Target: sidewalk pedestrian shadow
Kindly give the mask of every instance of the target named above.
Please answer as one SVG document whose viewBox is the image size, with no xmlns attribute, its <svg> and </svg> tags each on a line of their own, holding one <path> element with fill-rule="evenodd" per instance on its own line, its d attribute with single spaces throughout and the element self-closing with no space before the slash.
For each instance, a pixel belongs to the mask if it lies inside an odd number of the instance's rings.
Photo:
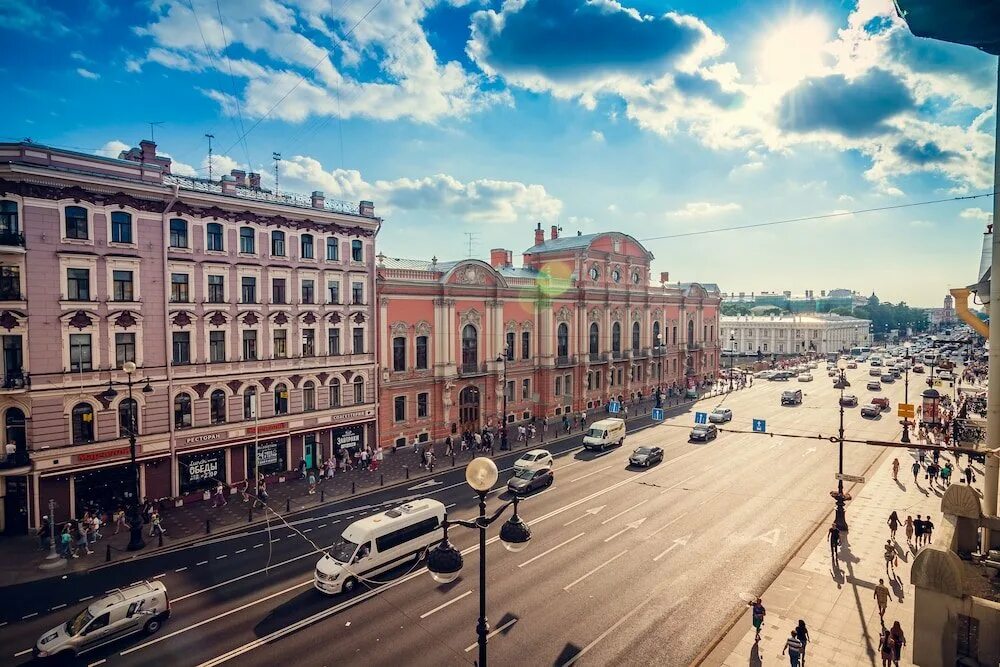
<svg viewBox="0 0 1000 667">
<path fill-rule="evenodd" d="M 906 487 L 902 482 L 897 479 L 895 481 L 900 490 L 904 492 L 906 491 Z"/>
<path fill-rule="evenodd" d="M 749 660 L 749 667 L 762 667 L 763 662 L 760 655 L 760 651 L 759 642 L 755 642 L 752 646 L 750 651 Z"/>
<path fill-rule="evenodd" d="M 904 602 L 905 595 L 902 581 L 897 574 L 889 580 L 892 592 L 900 603 Z"/>
<path fill-rule="evenodd" d="M 915 484 L 916 488 L 924 495 L 929 497 L 930 493 L 920 485 L 918 481 L 915 480 Z"/>
</svg>

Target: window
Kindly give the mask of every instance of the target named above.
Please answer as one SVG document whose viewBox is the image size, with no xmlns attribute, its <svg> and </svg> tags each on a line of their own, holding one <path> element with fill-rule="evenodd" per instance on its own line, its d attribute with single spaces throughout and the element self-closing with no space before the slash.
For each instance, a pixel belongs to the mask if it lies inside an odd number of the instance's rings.
<svg viewBox="0 0 1000 667">
<path fill-rule="evenodd" d="M 92 355 L 91 334 L 70 334 L 69 338 L 70 352 L 70 363 L 71 371 L 76 372 L 93 370 L 92 363 Z"/>
<path fill-rule="evenodd" d="M 70 206 L 65 208 L 65 237 L 69 239 L 84 240 L 89 239 L 89 224 L 88 226 L 89 215 L 86 208 L 75 206 Z"/>
<path fill-rule="evenodd" d="M 74 444 L 79 444 L 92 442 L 95 440 L 94 433 L 94 412 L 92 406 L 86 403 L 79 403 L 73 407 L 71 415 L 72 429 L 72 439 Z"/>
<path fill-rule="evenodd" d="M 310 234 L 303 234 L 300 239 L 301 253 L 301 259 L 314 259 L 314 237 Z"/>
<path fill-rule="evenodd" d="M 687 338 L 686 343 L 694 343 L 694 321 L 689 319 L 687 326 Z"/>
<path fill-rule="evenodd" d="M 564 322 L 559 324 L 557 331 L 557 356 L 563 358 L 568 357 L 568 325 Z"/>
<path fill-rule="evenodd" d="M 394 412 L 394 421 L 399 422 L 405 421 L 406 417 L 405 412 L 405 396 L 397 396 L 393 398 Z"/>
<path fill-rule="evenodd" d="M 226 361 L 226 335 L 224 331 L 209 331 L 209 361 L 214 363 Z"/>
<path fill-rule="evenodd" d="M 111 212 L 111 241 L 117 243 L 129 244 L 133 243 L 132 218 L 130 214 L 120 211 Z"/>
<path fill-rule="evenodd" d="M 352 304 L 359 305 L 363 305 L 364 303 L 363 282 L 352 282 Z"/>
<path fill-rule="evenodd" d="M 364 379 L 359 376 L 353 380 L 354 402 L 356 404 L 364 403 Z"/>
<path fill-rule="evenodd" d="M 255 419 L 257 414 L 257 393 L 255 387 L 248 387 L 243 394 L 243 416 L 244 420 L 248 420 Z"/>
<path fill-rule="evenodd" d="M 255 254 L 255 232 L 253 228 L 249 227 L 241 227 L 239 233 L 240 253 L 247 254 Z"/>
<path fill-rule="evenodd" d="M 133 272 L 125 270 L 113 270 L 112 276 L 113 280 L 113 297 L 114 301 L 125 301 L 129 302 L 134 301 L 133 276 Z"/>
<path fill-rule="evenodd" d="M 302 357 L 312 357 L 316 355 L 315 333 L 315 329 L 310 328 L 302 330 Z"/>
<path fill-rule="evenodd" d="M 599 332 L 598 324 L 595 322 L 590 324 L 589 333 L 589 353 L 592 355 L 598 354 L 600 349 Z"/>
<path fill-rule="evenodd" d="M 173 332 L 172 337 L 172 351 L 174 364 L 188 364 L 191 362 L 190 351 L 190 332 Z"/>
<path fill-rule="evenodd" d="M 315 300 L 315 281 L 310 279 L 311 280 L 302 280 L 301 290 L 302 288 L 302 304 L 313 304 Z"/>
<path fill-rule="evenodd" d="M 209 223 L 206 227 L 206 250 L 211 251 L 224 251 L 223 234 L 223 226 L 218 223 Z"/>
<path fill-rule="evenodd" d="M 169 227 L 169 243 L 171 248 L 188 248 L 188 224 L 186 220 L 175 218 L 170 220 Z"/>
<path fill-rule="evenodd" d="M 417 418 L 425 418 L 428 416 L 429 394 L 426 392 L 417 393 Z"/>
<path fill-rule="evenodd" d="M 6 200 L 0 202 L 0 233 L 9 237 L 20 234 L 17 202 Z"/>
<path fill-rule="evenodd" d="M 226 400 L 225 391 L 218 389 L 211 393 L 210 398 L 210 418 L 212 424 L 220 424 L 226 422 Z"/>
<path fill-rule="evenodd" d="M 530 358 L 530 332 L 524 331 L 521 334 L 521 359 L 526 360 Z"/>
<path fill-rule="evenodd" d="M 20 281 L 20 269 L 16 266 L 2 266 L 0 269 L 0 300 L 21 300 Z M 4 233 L 0 230 L 0 234 Z"/>
<path fill-rule="evenodd" d="M 257 332 L 253 330 L 245 330 L 243 333 L 243 359 L 246 361 L 251 361 L 257 359 Z"/>
<path fill-rule="evenodd" d="M 510 331 L 506 332 L 504 356 L 509 361 L 514 361 L 515 347 L 516 332 Z"/>
<path fill-rule="evenodd" d="M 339 379 L 334 378 L 331 382 L 329 389 L 330 394 L 329 398 L 331 407 L 340 407 L 341 403 L 341 384 Z"/>
<path fill-rule="evenodd" d="M 352 354 L 363 354 L 365 350 L 364 329 L 361 327 L 354 327 L 352 334 Z"/>
<path fill-rule="evenodd" d="M 272 281 L 272 303 L 277 304 L 287 304 L 286 289 L 286 279 L 282 278 L 274 278 Z"/>
<path fill-rule="evenodd" d="M 273 358 L 287 358 L 287 331 L 283 329 L 277 329 L 273 331 Z"/>
<path fill-rule="evenodd" d="M 462 364 L 463 368 L 471 370 L 478 365 L 478 333 L 475 327 L 468 323 L 463 329 L 461 341 L 462 347 Z"/>
<path fill-rule="evenodd" d="M 118 409 L 119 431 L 119 437 L 127 437 L 131 434 L 139 435 L 138 409 L 138 405 L 135 399 L 126 398 L 119 403 Z"/>
<path fill-rule="evenodd" d="M 247 304 L 257 302 L 256 287 L 256 277 L 252 276 L 243 276 L 241 279 L 241 302 Z"/>
<path fill-rule="evenodd" d="M 612 326 L 612 352 L 621 352 L 621 326 L 619 322 L 615 322 Z"/>
<path fill-rule="evenodd" d="M 384 552 L 422 537 L 431 533 L 440 527 L 437 517 L 431 517 L 376 538 L 376 545 L 380 553 Z"/>
<path fill-rule="evenodd" d="M 208 289 L 208 303 L 223 303 L 225 298 L 224 280 L 224 276 L 220 275 L 210 275 L 207 277 Z"/>
<path fill-rule="evenodd" d="M 522 385 L 521 400 L 529 400 L 531 396 L 531 383 L 530 379 L 522 379 Z"/>
<path fill-rule="evenodd" d="M 271 255 L 285 257 L 285 233 L 280 231 L 271 231 Z"/>
<path fill-rule="evenodd" d="M 631 341 L 631 349 L 634 351 L 638 351 L 640 347 L 640 326 L 639 322 L 633 322 L 632 328 Z"/>
<path fill-rule="evenodd" d="M 187 274 L 183 273 L 171 273 L 171 296 L 170 301 L 173 303 L 185 303 L 189 302 L 189 278 Z"/>
<path fill-rule="evenodd" d="M 326 240 L 326 257 L 327 261 L 339 261 L 339 243 L 337 238 L 333 237 L 328 237 Z"/>
<path fill-rule="evenodd" d="M 351 243 L 351 257 L 352 261 L 357 262 L 363 262 L 363 243 L 359 240 L 353 240 Z"/>
<path fill-rule="evenodd" d="M 125 362 L 131 362 L 135 363 L 136 359 L 135 337 L 135 333 L 115 333 L 115 339 L 116 361 L 116 368 L 122 368 Z"/>
<path fill-rule="evenodd" d="M 562 396 L 562 376 L 556 376 L 554 382 L 554 393 L 556 397 Z"/>
<path fill-rule="evenodd" d="M 274 393 L 274 413 L 277 415 L 287 414 L 288 410 L 288 391 L 287 387 L 284 383 L 280 383 L 275 386 Z"/>
<path fill-rule="evenodd" d="M 307 381 L 303 386 L 303 411 L 312 411 L 316 410 L 316 394 L 315 383 L 311 381 Z"/>
<path fill-rule="evenodd" d="M 672 344 L 676 345 L 677 343 L 677 327 L 673 325 L 672 330 Z"/>
<path fill-rule="evenodd" d="M 652 329 L 652 341 L 655 346 L 658 347 L 664 342 L 661 339 L 661 329 L 659 321 L 654 321 Z"/>
<path fill-rule="evenodd" d="M 416 369 L 428 369 L 428 336 L 416 336 Z"/>
<path fill-rule="evenodd" d="M 514 380 L 508 380 L 505 386 L 504 393 L 504 397 L 509 401 L 513 401 L 515 398 L 515 386 L 516 384 Z"/>
<path fill-rule="evenodd" d="M 192 413 L 191 398 L 189 394 L 185 393 L 179 393 L 174 400 L 174 426 L 178 429 L 191 427 L 192 423 Z"/>
<path fill-rule="evenodd" d="M 68 300 L 77 301 L 90 301 L 90 273 L 89 269 L 75 268 L 69 268 L 67 271 L 67 296 Z"/>
<path fill-rule="evenodd" d="M 340 336 L 340 328 L 333 328 L 328 331 L 328 355 L 341 355 Z"/>
<path fill-rule="evenodd" d="M 340 304 L 340 281 L 328 281 L 328 303 L 333 304 Z"/>
<path fill-rule="evenodd" d="M 392 360 L 393 365 L 392 370 L 398 372 L 406 370 L 406 337 L 397 336 L 392 339 Z"/>
</svg>

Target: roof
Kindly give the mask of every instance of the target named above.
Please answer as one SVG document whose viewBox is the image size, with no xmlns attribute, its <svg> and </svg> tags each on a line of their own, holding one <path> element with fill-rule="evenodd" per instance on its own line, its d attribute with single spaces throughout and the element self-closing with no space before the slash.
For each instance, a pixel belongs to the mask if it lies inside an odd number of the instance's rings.
<svg viewBox="0 0 1000 667">
<path fill-rule="evenodd" d="M 820 322 L 827 323 L 831 322 L 852 323 L 867 323 L 869 320 L 847 316 L 843 316 L 834 314 L 817 313 L 815 314 L 805 314 L 774 316 L 768 315 L 742 315 L 730 316 L 724 315 L 720 317 L 720 321 L 732 323 L 745 322 L 785 322 L 816 323 Z"/>
<path fill-rule="evenodd" d="M 593 234 L 561 237 L 554 239 L 548 239 L 524 251 L 524 253 L 531 253 L 548 252 L 579 248 L 587 248 L 594 239 L 607 232 L 603 232 Z"/>
<path fill-rule="evenodd" d="M 437 262 L 419 259 L 392 258 L 383 255 L 379 257 L 379 266 L 388 269 L 399 269 L 410 270 L 446 272 L 458 264 L 461 261 Z"/>
<path fill-rule="evenodd" d="M 529 267 L 521 267 L 505 266 L 497 269 L 497 272 L 506 277 L 537 278 L 540 272 L 537 269 Z"/>
<path fill-rule="evenodd" d="M 717 284 L 713 283 L 689 282 L 678 283 L 678 287 L 687 295 L 691 290 L 692 286 L 697 285 L 701 286 L 707 292 L 721 294 L 721 292 Z"/>
</svg>

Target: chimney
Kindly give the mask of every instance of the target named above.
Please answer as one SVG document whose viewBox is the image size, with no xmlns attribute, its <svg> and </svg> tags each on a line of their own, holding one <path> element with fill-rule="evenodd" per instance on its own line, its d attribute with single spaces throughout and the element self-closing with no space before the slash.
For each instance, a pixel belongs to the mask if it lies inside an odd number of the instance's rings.
<svg viewBox="0 0 1000 667">
<path fill-rule="evenodd" d="M 374 205 L 372 201 L 364 200 L 359 202 L 359 213 L 361 216 L 373 218 L 375 217 L 374 210 Z"/>
<path fill-rule="evenodd" d="M 311 195 L 311 204 L 313 208 L 323 209 L 325 204 L 325 193 L 322 191 L 313 191 Z"/>
<path fill-rule="evenodd" d="M 235 195 L 236 191 L 236 179 L 232 176 L 228 175 L 224 175 L 220 178 L 223 194 Z"/>
<path fill-rule="evenodd" d="M 156 144 L 150 140 L 142 140 L 140 143 L 141 158 L 143 162 L 147 162 L 151 163 L 155 162 L 156 154 Z"/>
<path fill-rule="evenodd" d="M 261 176 L 259 173 L 249 172 L 249 185 L 251 188 L 260 189 L 261 187 Z"/>
<path fill-rule="evenodd" d="M 551 228 L 551 234 L 550 239 L 554 240 L 558 238 L 559 227 L 556 225 L 552 225 Z"/>
<path fill-rule="evenodd" d="M 242 170 L 236 169 L 231 170 L 231 175 L 235 182 L 236 186 L 246 186 L 246 172 Z"/>
<path fill-rule="evenodd" d="M 661 272 L 660 275 L 660 284 L 664 284 L 669 282 L 669 272 Z"/>
<path fill-rule="evenodd" d="M 826 296 L 826 290 L 821 290 L 821 298 L 825 298 Z"/>
<path fill-rule="evenodd" d="M 534 238 L 534 245 L 541 245 L 544 241 L 544 232 L 542 228 L 540 221 L 536 228 Z"/>
<path fill-rule="evenodd" d="M 496 248 L 490 250 L 490 265 L 497 269 L 512 266 L 512 251 L 501 248 Z"/>
</svg>

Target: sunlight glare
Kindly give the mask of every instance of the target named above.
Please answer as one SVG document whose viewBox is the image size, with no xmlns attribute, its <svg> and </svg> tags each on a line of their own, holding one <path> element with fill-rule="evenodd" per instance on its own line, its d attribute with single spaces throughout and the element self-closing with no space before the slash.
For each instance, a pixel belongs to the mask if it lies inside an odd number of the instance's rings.
<svg viewBox="0 0 1000 667">
<path fill-rule="evenodd" d="M 819 16 L 788 17 L 764 36 L 758 54 L 758 70 L 764 82 L 789 87 L 794 85 L 804 78 L 822 69 L 824 51 L 830 32 L 830 26 Z"/>
</svg>

